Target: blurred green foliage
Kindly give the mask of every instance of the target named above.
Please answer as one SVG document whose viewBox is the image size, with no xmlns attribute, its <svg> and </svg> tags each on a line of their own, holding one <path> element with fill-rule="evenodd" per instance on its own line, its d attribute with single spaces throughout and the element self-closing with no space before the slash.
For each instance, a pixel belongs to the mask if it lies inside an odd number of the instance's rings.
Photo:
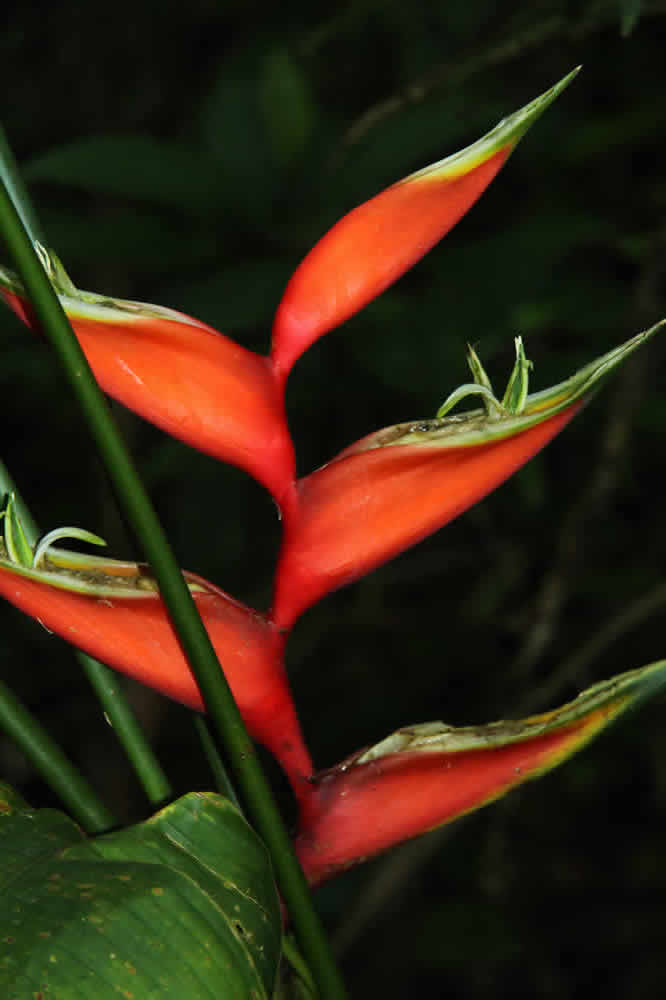
<svg viewBox="0 0 666 1000">
<path fill-rule="evenodd" d="M 665 3 L 630 0 L 544 0 L 508 9 L 483 0 L 276 5 L 228 3 L 78 5 L 65 1 L 54 8 L 16 7 L 0 42 L 5 81 L 4 122 L 50 241 L 81 288 L 170 305 L 204 319 L 256 350 L 267 350 L 272 316 L 288 276 L 314 241 L 344 212 L 402 175 L 467 144 L 582 61 L 584 72 L 526 138 L 482 200 L 434 252 L 362 314 L 315 345 L 298 364 L 289 385 L 287 405 L 304 473 L 382 424 L 432 415 L 451 389 L 466 378 L 464 348 L 470 340 L 500 385 L 511 367 L 514 335 L 523 334 L 538 390 L 664 315 L 665 188 L 662 151 L 666 132 Z M 554 706 L 588 683 L 663 656 L 665 534 L 660 489 L 666 433 L 663 342 L 656 340 L 554 444 L 495 494 L 424 544 L 308 612 L 291 637 L 289 664 L 305 730 L 322 767 L 403 724 L 437 718 L 461 725 Z M 569 998 L 585 994 L 652 999 L 666 989 L 659 933 L 663 914 L 666 726 L 662 701 L 614 731 L 563 770 L 452 828 L 342 877 L 319 893 L 354 995 Z M 3 457 L 44 528 L 75 522 L 103 535 L 117 556 L 134 554 L 69 394 L 44 348 L 8 313 L 1 313 Z M 247 477 L 190 451 L 116 407 L 182 563 L 259 608 L 267 605 L 280 530 L 271 501 Z M 141 817 L 146 806 L 65 647 L 13 610 L 1 608 L 0 670 L 128 822 Z M 131 694 L 179 791 L 211 781 L 182 711 L 136 687 Z M 14 750 L 0 740 L 0 772 L 38 806 L 53 801 Z"/>
</svg>

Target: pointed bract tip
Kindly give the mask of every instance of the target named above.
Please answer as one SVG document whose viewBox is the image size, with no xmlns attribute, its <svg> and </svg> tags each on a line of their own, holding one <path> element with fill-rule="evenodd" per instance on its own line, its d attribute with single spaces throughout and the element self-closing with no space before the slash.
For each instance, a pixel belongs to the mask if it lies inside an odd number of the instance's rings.
<svg viewBox="0 0 666 1000">
<path fill-rule="evenodd" d="M 273 328 L 272 359 L 278 380 L 283 384 L 298 357 L 321 336 L 344 322 L 380 294 L 425 255 L 465 214 L 495 177 L 522 136 L 568 85 L 577 73 L 576 69 L 524 107 L 500 121 L 498 125 L 473 144 L 406 177 L 354 209 L 337 222 L 305 257 L 290 279 L 277 311 Z"/>
</svg>

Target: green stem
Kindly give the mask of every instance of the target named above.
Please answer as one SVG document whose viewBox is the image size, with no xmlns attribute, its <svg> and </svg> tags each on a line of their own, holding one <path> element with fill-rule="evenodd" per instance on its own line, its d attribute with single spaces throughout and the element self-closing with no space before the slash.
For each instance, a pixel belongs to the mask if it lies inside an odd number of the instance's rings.
<svg viewBox="0 0 666 1000">
<path fill-rule="evenodd" d="M 4 185 L 32 241 L 38 240 L 43 243 L 43 237 L 29 197 L 22 180 L 12 151 L 7 141 L 4 130 L 0 124 L 0 180 Z"/>
<path fill-rule="evenodd" d="M 290 840 L 207 633 L 160 524 L 112 420 L 109 409 L 7 192 L 0 186 L 0 229 L 23 281 L 41 328 L 56 352 L 85 417 L 122 508 L 156 576 L 164 602 L 194 674 L 206 706 L 240 786 L 248 813 L 271 853 L 276 877 L 304 954 L 323 998 L 343 998 L 346 994 L 323 929 L 312 903 L 307 882 L 291 847 Z"/>
<path fill-rule="evenodd" d="M 231 800 L 236 806 L 240 807 L 233 785 L 230 780 L 207 722 L 200 714 L 196 713 L 194 717 L 194 725 L 205 755 L 214 778 L 215 784 L 219 792 Z"/>
<path fill-rule="evenodd" d="M 285 934 L 283 938 L 283 951 L 284 955 L 291 965 L 295 972 L 299 975 L 310 991 L 314 993 L 316 988 L 309 969 L 295 945 L 290 935 Z"/>
<path fill-rule="evenodd" d="M 131 762 L 149 800 L 154 805 L 172 796 L 170 785 L 151 747 L 118 685 L 118 678 L 109 668 L 80 651 L 75 651 L 75 655 L 82 667 L 89 681 L 96 692 L 122 746 Z M 13 492 L 21 522 L 28 542 L 33 549 L 40 535 L 39 528 L 19 493 L 4 463 L 0 459 L 0 495 Z M 26 752 L 22 739 L 17 741 L 20 747 Z"/>
<path fill-rule="evenodd" d="M 69 811 L 88 833 L 99 833 L 117 824 L 115 818 L 98 798 L 91 786 L 67 758 L 57 744 L 4 683 L 0 681 L 0 726 L 19 747 L 38 772 L 61 799 Z"/>
<path fill-rule="evenodd" d="M 155 806 L 172 797 L 172 788 L 132 710 L 120 690 L 118 675 L 108 667 L 84 653 L 79 652 L 77 656 L 88 678 L 100 701 L 106 716 L 124 749 L 151 804 Z"/>
</svg>

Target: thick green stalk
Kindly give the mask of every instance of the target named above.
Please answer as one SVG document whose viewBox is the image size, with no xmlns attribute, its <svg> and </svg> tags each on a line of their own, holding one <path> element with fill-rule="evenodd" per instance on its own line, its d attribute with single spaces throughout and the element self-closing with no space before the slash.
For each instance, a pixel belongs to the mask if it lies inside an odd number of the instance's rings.
<svg viewBox="0 0 666 1000">
<path fill-rule="evenodd" d="M 71 814 L 88 833 L 98 833 L 116 825 L 116 820 L 100 800 L 88 782 L 67 758 L 57 744 L 4 683 L 0 680 L 0 729 L 4 730 L 12 741 L 16 743 L 37 771 L 61 799 Z"/>
<path fill-rule="evenodd" d="M 80 651 L 74 652 L 93 688 L 96 692 L 104 710 L 139 779 L 150 802 L 155 805 L 170 797 L 171 793 L 169 782 L 122 692 L 119 688 L 117 675 L 107 667 Z M 0 459 L 0 496 L 13 492 L 19 516 L 28 542 L 33 549 L 40 535 L 39 529 L 16 487 L 4 463 Z M 26 748 L 34 742 L 32 731 L 27 735 L 25 745 L 17 729 L 15 740 L 24 752 L 28 752 Z M 59 783 L 61 788 L 68 786 L 65 780 Z"/>
<path fill-rule="evenodd" d="M 0 187 L 0 228 L 44 333 L 55 350 L 86 419 L 123 510 L 157 578 L 161 594 L 204 699 L 206 707 L 229 758 L 249 814 L 270 851 L 278 883 L 302 949 L 324 998 L 344 998 L 345 990 L 322 927 L 313 906 L 309 889 L 257 758 L 209 638 L 156 515 L 111 418 L 109 409 L 7 192 Z"/>
</svg>

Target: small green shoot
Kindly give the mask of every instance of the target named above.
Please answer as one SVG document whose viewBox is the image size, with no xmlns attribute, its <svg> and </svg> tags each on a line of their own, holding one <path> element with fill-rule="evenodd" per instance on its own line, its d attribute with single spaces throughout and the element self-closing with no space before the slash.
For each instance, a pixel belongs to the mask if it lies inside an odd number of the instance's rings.
<svg viewBox="0 0 666 1000">
<path fill-rule="evenodd" d="M 468 344 L 467 362 L 474 379 L 474 383 L 465 383 L 451 393 L 437 411 L 436 420 L 445 417 L 451 409 L 469 395 L 480 395 L 489 420 L 497 420 L 507 416 L 518 416 L 523 412 L 528 395 L 529 381 L 529 372 L 534 366 L 526 357 L 521 336 L 517 336 L 515 340 L 516 360 L 501 403 L 494 394 L 491 382 L 474 348 Z"/>
<path fill-rule="evenodd" d="M 99 536 L 84 529 L 73 527 L 64 527 L 55 529 L 46 534 L 40 541 L 35 550 L 31 564 L 32 568 L 37 568 L 44 557 L 47 556 L 49 548 L 53 545 L 54 542 L 62 538 L 77 539 L 98 546 L 107 546 L 106 541 Z"/>
<path fill-rule="evenodd" d="M 75 539 L 99 546 L 106 546 L 106 541 L 94 533 L 81 528 L 68 526 L 54 529 L 43 536 L 33 551 L 19 516 L 15 493 L 8 494 L 5 509 L 0 512 L 0 520 L 4 519 L 4 542 L 8 558 L 13 564 L 35 569 L 44 559 L 55 542 L 63 538 Z"/>
<path fill-rule="evenodd" d="M 515 340 L 516 360 L 502 401 L 502 405 L 510 415 L 519 415 L 523 412 L 528 393 L 529 379 L 529 373 L 534 365 L 526 357 L 521 336 L 517 336 Z"/>
<path fill-rule="evenodd" d="M 32 549 L 28 541 L 19 516 L 15 493 L 8 494 L 5 508 L 0 515 L 0 519 L 4 518 L 4 540 L 8 555 L 10 560 L 18 565 L 27 566 L 32 566 Z"/>
</svg>

